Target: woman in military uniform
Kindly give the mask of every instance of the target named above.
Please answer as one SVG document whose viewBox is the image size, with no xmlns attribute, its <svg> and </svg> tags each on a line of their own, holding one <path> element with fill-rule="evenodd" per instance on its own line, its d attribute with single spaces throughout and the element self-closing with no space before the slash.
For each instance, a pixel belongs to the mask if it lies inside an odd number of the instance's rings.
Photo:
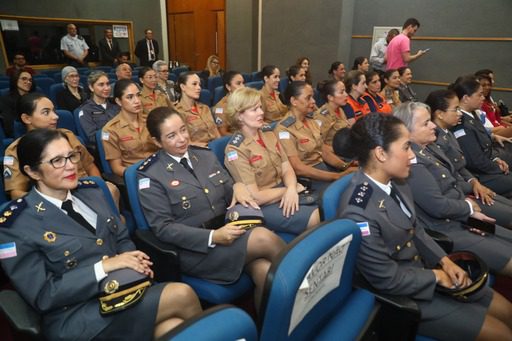
<svg viewBox="0 0 512 341">
<path fill-rule="evenodd" d="M 89 141 L 96 144 L 96 132 L 100 129 L 119 112 L 120 108 L 109 100 L 111 92 L 111 86 L 107 74 L 101 71 L 93 71 L 88 77 L 89 90 L 91 91 L 91 98 L 81 105 L 79 111 L 79 122 Z"/>
<path fill-rule="evenodd" d="M 297 183 L 295 173 L 279 141 L 270 128 L 264 124 L 264 114 L 261 108 L 261 96 L 258 91 L 250 88 L 244 88 L 235 91 L 228 100 L 228 120 L 230 125 L 235 132 L 225 150 L 225 164 L 235 181 L 245 184 L 253 197 L 261 207 L 268 227 L 275 231 L 290 232 L 298 235 L 307 228 L 315 226 L 319 223 L 319 216 L 318 207 L 313 203 L 306 205 L 299 205 L 299 193 L 304 191 L 304 187 Z"/>
<path fill-rule="evenodd" d="M 435 125 L 431 120 L 429 109 L 425 104 L 418 102 L 407 102 L 394 109 L 394 116 L 402 120 L 408 129 L 410 134 L 411 147 L 417 157 L 411 163 L 411 169 L 407 182 L 412 191 L 419 220 L 431 229 L 444 233 L 453 241 L 453 251 L 471 250 L 486 262 L 493 272 L 512 276 L 512 231 L 496 225 L 496 234 L 485 234 L 465 226 L 469 217 L 481 220 L 494 222 L 493 218 L 486 216 L 477 202 L 471 198 L 466 196 L 458 184 L 452 165 L 442 152 L 435 145 Z M 504 214 L 506 220 L 510 221 L 510 211 L 508 215 Z"/>
<path fill-rule="evenodd" d="M 371 112 L 367 102 L 362 98 L 366 91 L 366 79 L 364 73 L 356 70 L 351 70 L 347 75 L 344 80 L 345 86 L 349 95 L 347 99 L 347 104 L 343 108 L 347 117 L 351 121 L 356 120 Z"/>
<path fill-rule="evenodd" d="M 333 143 L 336 152 L 357 158 L 362 169 L 355 174 L 341 200 L 339 210 L 340 217 L 351 219 L 360 223 L 363 237 L 357 260 L 357 268 L 376 290 L 386 294 L 407 296 L 415 300 L 421 312 L 418 334 L 439 340 L 512 339 L 512 306 L 504 297 L 485 286 L 467 302 L 462 302 L 436 292 L 436 286 L 451 288 L 455 286 L 463 288 L 471 284 L 467 274 L 450 260 L 442 250 L 425 232 L 417 218 L 411 193 L 409 187 L 399 180 L 407 178 L 414 154 L 410 147 L 409 134 L 402 122 L 395 117 L 372 113 L 357 121 L 351 129 L 343 129 L 336 136 Z"/>
<path fill-rule="evenodd" d="M 250 274 L 255 284 L 255 301 L 258 308 L 266 275 L 271 263 L 284 245 L 279 237 L 263 227 L 256 227 L 247 230 L 240 227 L 223 223 L 226 210 L 232 199 L 233 182 L 226 171 L 219 163 L 215 155 L 209 149 L 191 146 L 187 127 L 179 113 L 169 108 L 157 108 L 148 115 L 147 126 L 153 139 L 161 148 L 158 152 L 146 160 L 138 170 L 139 198 L 146 218 L 157 238 L 175 245 L 180 248 L 180 260 L 181 270 L 186 274 L 225 284 L 237 281 L 243 270 Z"/>
<path fill-rule="evenodd" d="M 449 129 L 457 124 L 461 118 L 462 114 L 459 108 L 459 101 L 456 95 L 452 90 L 437 90 L 430 93 L 425 102 L 431 108 L 431 118 L 436 126 L 436 134 L 437 138 L 435 142 L 436 146 L 441 150 L 452 165 L 458 178 L 458 186 L 463 190 L 466 195 L 471 195 L 475 197 L 485 214 L 495 218 L 500 225 L 508 228 L 512 228 L 512 217 L 511 213 L 512 205 L 512 201 L 498 194 L 491 189 L 483 185 L 466 167 L 466 163 L 465 158 L 455 137 Z"/>
<path fill-rule="evenodd" d="M 142 107 L 141 92 L 134 81 L 124 79 L 117 81 L 114 90 L 114 95 L 116 103 L 121 107 L 120 113 L 107 123 L 102 130 L 102 141 L 105 151 L 105 157 L 108 161 L 114 173 L 122 178 L 125 168 L 147 157 L 156 151 L 158 148 L 150 137 L 145 124 Z"/>
<path fill-rule="evenodd" d="M 260 91 L 262 98 L 262 109 L 265 114 L 265 121 L 268 123 L 281 119 L 285 115 L 288 110 L 287 106 L 282 103 L 278 91 L 280 80 L 280 70 L 274 65 L 268 65 L 263 67 L 260 74 L 264 82 L 264 85 Z"/>
<path fill-rule="evenodd" d="M 49 98 L 42 94 L 36 93 L 31 93 L 20 97 L 18 104 L 18 115 L 19 119 L 25 126 L 28 131 L 38 128 L 44 128 L 57 129 L 58 116 L 55 111 L 54 105 Z M 19 161 L 18 144 L 21 139 L 17 139 L 7 147 L 3 160 L 4 170 L 4 181 L 5 191 L 9 193 L 11 199 L 16 199 L 26 194 L 30 189 L 30 179 L 20 170 Z M 66 135 L 72 147 L 76 150 L 80 151 L 82 157 L 77 166 L 79 177 L 90 176 L 100 176 L 100 173 L 94 162 L 94 158 L 91 155 L 72 132 L 66 129 L 59 129 Z"/>
<path fill-rule="evenodd" d="M 181 73 L 178 78 L 176 91 L 180 94 L 181 98 L 175 108 L 182 116 L 185 120 L 189 130 L 192 144 L 197 146 L 206 147 L 208 142 L 221 136 L 208 106 L 199 102 L 201 91 L 201 82 L 199 76 L 194 72 L 190 71 Z"/>
<path fill-rule="evenodd" d="M 227 71 L 222 77 L 223 81 L 223 85 L 224 91 L 226 95 L 214 106 L 213 110 L 215 118 L 215 121 L 218 127 L 219 132 L 223 136 L 233 134 L 229 130 L 229 126 L 227 123 L 226 115 L 227 101 L 230 94 L 237 89 L 244 86 L 244 79 L 241 73 L 237 71 Z"/>
<path fill-rule="evenodd" d="M 390 104 L 380 95 L 381 87 L 381 83 L 379 74 L 375 71 L 368 71 L 365 75 L 367 87 L 367 91 L 362 97 L 368 104 L 371 112 L 377 112 L 387 114 L 392 114 L 392 108 Z"/>
<path fill-rule="evenodd" d="M 111 209 L 100 188 L 92 181 L 79 183 L 77 165 L 80 160 L 80 153 L 69 144 L 67 136 L 57 129 L 37 129 L 31 131 L 21 138 L 18 146 L 20 167 L 23 174 L 36 183 L 35 187 L 24 197 L 11 202 L 0 218 L 0 243 L 2 247 L 1 260 L 2 266 L 18 292 L 42 317 L 42 332 L 47 340 L 106 340 L 121 339 L 148 340 L 161 336 L 177 325 L 201 311 L 199 300 L 191 288 L 182 283 L 156 284 L 146 290 L 144 295 L 137 304 L 109 316 L 100 315 L 100 305 L 98 297 L 103 291 L 100 282 L 116 270 L 128 268 L 152 277 L 151 262 L 147 255 L 135 249 L 126 228 Z"/>
<path fill-rule="evenodd" d="M 487 130 L 481 122 L 479 114 L 475 111 L 480 109 L 484 98 L 482 87 L 474 77 L 462 78 L 457 81 L 450 87 L 457 95 L 462 116 L 458 124 L 451 128 L 464 155 L 468 169 L 479 178 L 480 182 L 490 188 L 497 193 L 502 195 L 508 198 L 512 198 L 512 175 L 509 170 L 512 160 L 511 154 L 506 149 L 494 144 L 494 142 L 502 145 L 506 138 L 493 134 L 489 134 Z"/>
<path fill-rule="evenodd" d="M 157 89 L 158 81 L 156 71 L 151 68 L 146 66 L 142 68 L 139 72 L 139 80 L 142 86 L 141 97 L 142 106 L 143 110 L 142 116 L 145 121 L 149 112 L 155 108 L 165 106 L 172 106 L 171 102 L 165 93 Z"/>
<path fill-rule="evenodd" d="M 356 169 L 347 165 L 336 156 L 330 148 L 323 142 L 319 126 L 313 117 L 314 104 L 313 91 L 312 87 L 305 82 L 299 81 L 295 81 L 288 86 L 285 92 L 285 99 L 290 105 L 290 110 L 282 120 L 277 125 L 274 131 L 297 176 L 308 178 L 312 180 L 312 188 L 317 190 L 322 191 L 333 181 L 348 173 L 355 171 Z M 339 169 L 345 169 L 341 172 L 334 170 L 342 162 L 344 163 Z"/>
</svg>

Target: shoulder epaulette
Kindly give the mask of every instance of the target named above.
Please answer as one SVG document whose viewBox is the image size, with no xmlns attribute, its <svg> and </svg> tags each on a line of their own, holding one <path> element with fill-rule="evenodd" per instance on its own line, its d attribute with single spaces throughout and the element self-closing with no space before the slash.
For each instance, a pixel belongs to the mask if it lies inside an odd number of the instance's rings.
<svg viewBox="0 0 512 341">
<path fill-rule="evenodd" d="M 98 186 L 98 185 L 95 181 L 91 180 L 80 180 L 79 179 L 77 188 L 97 188 Z"/>
<path fill-rule="evenodd" d="M 26 202 L 24 198 L 19 198 L 8 203 L 4 210 L 0 214 L 0 226 L 5 228 L 10 227 L 17 217 L 27 206 Z"/>
<path fill-rule="evenodd" d="M 148 169 L 152 164 L 158 160 L 158 154 L 156 153 L 154 153 L 145 160 L 144 161 L 138 168 L 138 170 L 143 171 Z"/>
<path fill-rule="evenodd" d="M 239 147 L 242 142 L 243 142 L 244 138 L 243 134 L 239 133 L 235 133 L 231 138 L 229 142 L 230 145 L 233 145 Z"/>
<path fill-rule="evenodd" d="M 307 118 L 313 118 L 314 116 L 314 112 L 310 112 L 304 116 Z"/>
<path fill-rule="evenodd" d="M 365 181 L 361 184 L 355 187 L 352 195 L 349 202 L 349 205 L 352 205 L 360 207 L 363 209 L 365 209 L 368 203 L 370 198 L 373 191 L 373 190 L 369 185 L 369 183 Z"/>
<path fill-rule="evenodd" d="M 324 108 L 324 109 L 320 111 L 320 114 L 325 115 L 327 115 L 329 112 L 328 108 Z"/>
<path fill-rule="evenodd" d="M 263 132 L 271 131 L 275 128 L 275 124 L 267 124 L 263 125 L 261 129 L 262 129 Z"/>
<path fill-rule="evenodd" d="M 285 120 L 281 121 L 281 123 L 279 123 L 285 127 L 288 127 L 295 123 L 296 122 L 296 118 L 293 116 L 288 116 Z"/>
</svg>

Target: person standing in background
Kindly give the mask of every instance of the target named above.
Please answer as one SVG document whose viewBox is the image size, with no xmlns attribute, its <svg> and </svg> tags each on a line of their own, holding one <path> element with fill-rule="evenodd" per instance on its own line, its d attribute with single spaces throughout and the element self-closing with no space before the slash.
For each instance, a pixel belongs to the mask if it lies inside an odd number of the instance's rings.
<svg viewBox="0 0 512 341">
<path fill-rule="evenodd" d="M 147 29 L 143 32 L 145 33 L 145 38 L 138 41 L 136 47 L 135 51 L 135 55 L 139 58 L 139 62 L 140 66 L 147 66 L 152 67 L 152 65 L 158 58 L 159 50 L 159 46 L 157 41 L 153 39 L 153 33 L 151 29 Z"/>
<path fill-rule="evenodd" d="M 98 43 L 100 60 L 101 64 L 107 66 L 112 66 L 116 61 L 118 56 L 121 52 L 118 41 L 113 38 L 113 32 L 111 28 L 104 29 L 104 38 L 100 39 Z"/>
<path fill-rule="evenodd" d="M 400 34 L 395 37 L 389 42 L 386 54 L 387 59 L 386 70 L 393 69 L 397 69 L 401 67 L 408 66 L 409 63 L 419 58 L 427 52 L 427 50 L 420 50 L 415 54 L 410 54 L 410 40 L 416 33 L 420 26 L 420 24 L 418 20 L 414 18 L 410 18 L 405 21 L 401 34 Z"/>
<path fill-rule="evenodd" d="M 68 34 L 61 38 L 61 43 L 60 48 L 67 60 L 69 65 L 76 67 L 87 66 L 86 58 L 89 52 L 89 47 L 85 41 L 83 37 L 77 34 L 77 29 L 75 25 L 71 23 L 67 25 L 67 30 Z"/>
<path fill-rule="evenodd" d="M 375 44 L 372 48 L 370 56 L 370 64 L 373 69 L 379 73 L 379 75 L 385 71 L 387 62 L 386 53 L 388 45 L 393 38 L 399 34 L 399 31 L 396 29 L 392 29 L 388 31 L 386 38 L 380 38 Z"/>
</svg>

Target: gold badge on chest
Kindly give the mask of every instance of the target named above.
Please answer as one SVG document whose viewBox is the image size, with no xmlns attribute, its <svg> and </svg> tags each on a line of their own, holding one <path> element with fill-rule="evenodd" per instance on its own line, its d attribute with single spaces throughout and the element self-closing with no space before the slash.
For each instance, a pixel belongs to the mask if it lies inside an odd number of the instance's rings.
<svg viewBox="0 0 512 341">
<path fill-rule="evenodd" d="M 54 232 L 48 231 L 43 234 L 43 239 L 49 243 L 51 243 L 50 244 L 55 242 L 57 238 L 57 236 Z"/>
</svg>

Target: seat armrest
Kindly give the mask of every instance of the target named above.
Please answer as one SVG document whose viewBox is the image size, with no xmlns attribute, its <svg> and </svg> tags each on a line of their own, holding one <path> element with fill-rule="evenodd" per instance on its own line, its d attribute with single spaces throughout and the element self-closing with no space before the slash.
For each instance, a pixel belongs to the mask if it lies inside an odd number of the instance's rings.
<svg viewBox="0 0 512 341">
<path fill-rule="evenodd" d="M 28 334 L 35 337 L 41 335 L 40 322 L 40 316 L 32 307 L 28 305 L 20 295 L 15 290 L 2 290 L 0 293 L 0 309 L 8 319 L 10 323 L 17 331 Z"/>
<path fill-rule="evenodd" d="M 434 230 L 429 229 L 425 229 L 425 231 L 442 249 L 448 254 L 452 252 L 453 248 L 453 241 L 449 237 L 442 233 Z"/>
<path fill-rule="evenodd" d="M 178 248 L 171 244 L 163 242 L 157 239 L 151 230 L 136 230 L 133 238 L 134 242 L 138 249 L 146 253 L 150 258 L 153 263 L 152 268 L 154 272 L 156 281 L 160 282 L 181 281 Z"/>
<path fill-rule="evenodd" d="M 377 315 L 376 328 L 380 340 L 414 340 L 416 336 L 421 316 L 421 312 L 416 302 L 407 296 L 402 296 L 383 294 L 379 292 L 359 273 L 355 273 L 353 283 L 354 287 L 365 289 L 373 293 L 382 306 Z"/>
</svg>

